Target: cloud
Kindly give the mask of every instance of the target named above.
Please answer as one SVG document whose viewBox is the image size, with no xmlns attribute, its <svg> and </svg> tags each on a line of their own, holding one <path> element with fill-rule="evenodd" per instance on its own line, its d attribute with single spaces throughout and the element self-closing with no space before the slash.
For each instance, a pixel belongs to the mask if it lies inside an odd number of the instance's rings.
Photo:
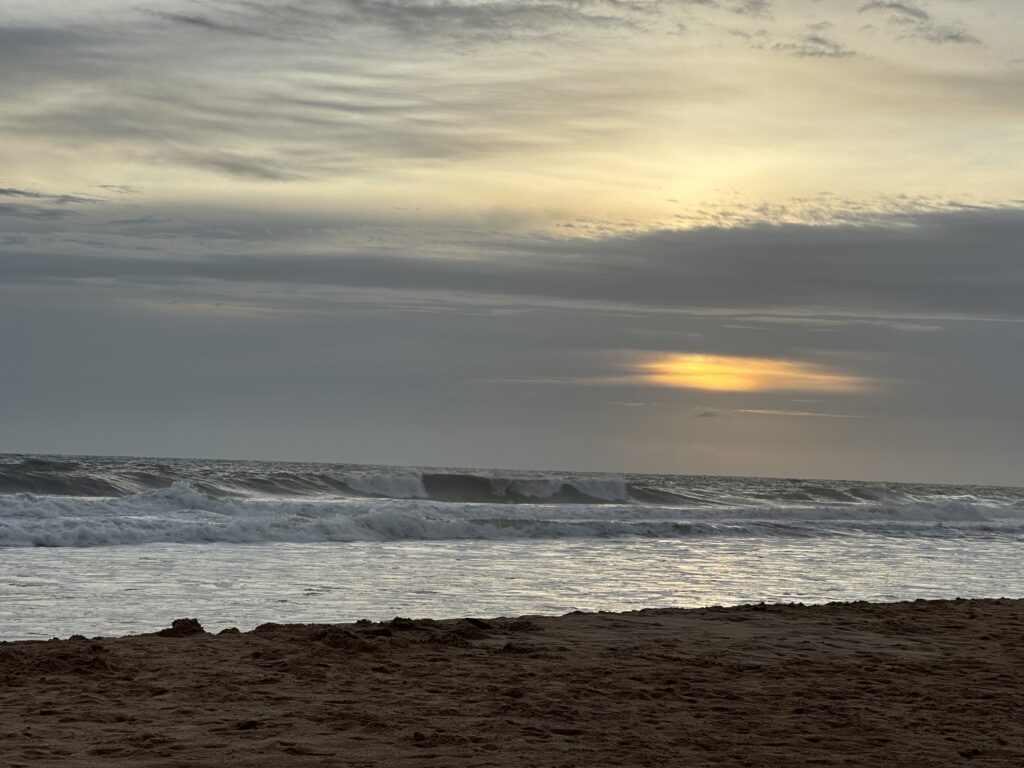
<svg viewBox="0 0 1024 768">
<path fill-rule="evenodd" d="M 773 46 L 773 50 L 792 54 L 799 57 L 822 58 L 845 58 L 855 56 L 856 52 L 835 41 L 818 34 L 813 34 L 804 36 L 796 42 L 782 43 L 777 43 Z"/>
<path fill-rule="evenodd" d="M 766 409 L 744 408 L 728 409 L 704 407 L 697 407 L 691 412 L 694 417 L 701 418 L 728 418 L 735 414 L 745 414 L 757 416 L 770 416 L 804 418 L 851 419 L 862 419 L 867 417 L 861 415 L 815 411 L 805 411 L 778 409 Z"/>
<path fill-rule="evenodd" d="M 540 0 L 450 0 L 446 2 L 427 2 L 422 0 L 314 0 L 301 4 L 285 4 L 255 0 L 243 6 L 246 12 L 240 15 L 235 4 L 227 4 L 223 13 L 246 21 L 223 22 L 204 15 L 167 14 L 170 21 L 235 34 L 254 34 L 253 29 L 266 29 L 265 34 L 320 37 L 340 29 L 370 28 L 392 33 L 411 40 L 428 40 L 467 43 L 497 43 L 528 38 L 547 38 L 559 33 L 566 34 L 583 27 L 612 29 L 637 28 L 642 21 L 661 9 L 662 2 L 618 2 L 614 0 L 579 0 L 569 3 Z M 736 0 L 741 5 L 760 5 L 764 0 Z"/>
<path fill-rule="evenodd" d="M 866 418 L 862 415 L 809 411 L 776 410 L 770 409 L 739 409 L 735 412 L 756 415 L 778 416 L 793 417 L 810 417 L 848 419 L 859 419 Z"/>
<path fill-rule="evenodd" d="M 5 218 L 28 221 L 53 221 L 70 218 L 76 211 L 68 206 L 84 205 L 93 205 L 106 202 L 100 198 L 74 194 L 50 194 L 28 189 L 9 187 L 0 187 L 0 218 Z M 2 202 L 5 197 L 20 202 Z"/>
<path fill-rule="evenodd" d="M 134 195 L 139 193 L 139 188 L 131 185 L 116 184 L 100 184 L 96 187 L 120 195 Z"/>
<path fill-rule="evenodd" d="M 174 146 L 168 148 L 159 154 L 171 162 L 188 165 L 207 170 L 213 169 L 236 178 L 263 181 L 295 181 L 307 178 L 305 173 L 295 170 L 276 158 L 255 156 L 224 150 L 194 148 Z"/>
<path fill-rule="evenodd" d="M 364 244 L 328 251 L 303 245 L 301 235 L 322 224 L 298 215 L 290 224 L 288 214 L 223 222 L 219 228 L 200 222 L 175 221 L 165 211 L 134 208 L 122 228 L 128 240 L 122 245 L 114 216 L 70 220 L 57 241 L 52 230 L 35 244 L 8 250 L 0 262 L 0 285 L 104 279 L 137 284 L 218 284 L 226 286 L 311 287 L 318 289 L 381 289 L 471 297 L 497 296 L 565 304 L 586 303 L 695 315 L 743 317 L 748 322 L 777 323 L 779 315 L 807 323 L 858 318 L 919 332 L 948 317 L 1024 319 L 1024 274 L 1020 269 L 1019 245 L 1024 239 L 1024 208 L 974 208 L 890 216 L 832 226 L 750 224 L 740 227 L 658 231 L 600 237 L 498 236 L 448 233 L 447 254 L 415 244 L 424 237 L 424 229 L 411 230 L 403 241 L 397 228 L 390 227 L 391 244 L 382 244 L 380 233 L 368 233 Z M 267 240 L 268 226 L 281 233 L 282 241 Z M 136 258 L 143 243 L 148 250 L 147 258 Z M 87 237 L 89 246 L 70 245 Z M 348 224 L 350 238 L 359 229 Z"/>
<path fill-rule="evenodd" d="M 484 61 L 470 64 L 466 51 L 417 48 L 413 43 L 377 38 L 334 20 L 320 27 L 340 36 L 339 40 L 291 41 L 272 39 L 237 42 L 181 33 L 184 21 L 159 18 L 160 26 L 137 21 L 106 31 L 95 29 L 76 36 L 33 35 L 38 48 L 8 61 L 0 34 L 0 130 L 19 145 L 48 142 L 51 149 L 81 144 L 96 150 L 96 162 L 138 162 L 193 169 L 247 181 L 272 181 L 385 174 L 409 159 L 436 162 L 568 149 L 639 130 L 644 115 L 680 97 L 678 84 L 653 82 L 646 64 L 623 68 L 620 57 L 583 66 L 552 43 L 542 60 L 532 54 L 511 74 L 506 60 L 493 61 L 493 48 L 476 54 Z M 701 101 L 722 98 L 718 91 L 710 87 L 687 96 Z M 272 19 L 246 21 L 257 30 L 273 26 Z M 200 17 L 214 26 L 245 26 L 213 19 Z M 537 33 L 551 34 L 552 27 L 538 20 Z M 83 152 L 78 162 L 85 165 L 95 153 Z M 362 9 L 375 14 L 376 3 Z M 441 13 L 433 5 L 423 13 Z"/>
<path fill-rule="evenodd" d="M 771 19 L 773 3 L 769 0 L 681 0 L 682 5 L 701 6 L 717 9 L 722 9 L 740 15 L 764 19 Z"/>
<path fill-rule="evenodd" d="M 733 0 L 730 2 L 726 3 L 726 7 L 735 13 L 745 15 L 762 18 L 771 18 L 771 13 L 772 3 L 768 0 Z"/>
<path fill-rule="evenodd" d="M 263 37 L 274 40 L 274 35 L 265 32 L 234 24 L 218 22 L 202 14 L 190 14 L 150 10 L 145 11 L 154 16 L 170 23 L 196 29 L 217 33 L 222 33 L 252 37 Z"/>
<path fill-rule="evenodd" d="M 900 17 L 912 19 L 921 22 L 927 22 L 931 20 L 930 16 L 926 11 L 908 3 L 898 2 L 884 2 L 881 0 L 873 0 L 873 1 L 863 5 L 858 9 L 862 13 L 872 11 L 882 11 L 887 12 L 896 17 Z"/>
<path fill-rule="evenodd" d="M 692 410 L 692 415 L 697 418 L 727 418 L 731 415 L 728 410 L 717 408 L 700 406 Z"/>
<path fill-rule="evenodd" d="M 64 218 L 70 213 L 66 210 L 44 208 L 36 206 L 6 203 L 0 203 L 0 217 L 22 218 L 42 220 Z"/>
<path fill-rule="evenodd" d="M 73 160 L 81 178 L 100 162 L 129 171 L 141 164 L 164 176 L 203 173 L 248 183 L 397 176 L 421 161 L 429 172 L 448 162 L 514 160 L 517 167 L 547 168 L 550 156 L 567 165 L 599 154 L 633 156 L 615 147 L 660 147 L 685 154 L 691 142 L 705 143 L 715 121 L 745 100 L 753 109 L 749 129 L 735 127 L 738 155 L 761 153 L 769 143 L 796 144 L 806 153 L 819 149 L 833 111 L 780 115 L 788 98 L 771 101 L 766 94 L 800 89 L 807 82 L 786 65 L 849 58 L 864 50 L 860 37 L 787 15 L 762 23 L 774 6 L 762 1 L 733 2 L 481 0 L 424 1 L 418 0 L 335 0 L 186 3 L 179 0 L 154 10 L 136 9 L 46 28 L 42 10 L 35 26 L 0 27 L 0 129 L 10 146 L 28 147 L 57 166 Z M 851 66 L 850 79 L 822 96 L 823 102 L 844 92 L 852 97 L 836 110 L 850 116 L 834 140 L 881 112 L 911 121 L 956 101 L 974 109 L 976 125 L 994 111 L 1014 111 L 1020 76 L 1004 69 L 960 71 L 924 67 L 892 71 L 888 89 L 875 89 L 876 79 Z M 777 55 L 757 76 L 737 62 L 715 62 L 727 45 L 792 55 L 794 63 Z M 963 30 L 928 18 L 929 27 L 892 27 L 899 35 L 918 34 L 927 39 L 965 40 Z M 868 3 L 863 13 L 925 23 L 885 5 Z M 686 55 L 673 37 L 683 19 L 690 27 Z M 684 142 L 666 139 L 671 124 L 682 127 Z M 862 134 L 844 156 L 854 155 L 872 138 Z M 560 169 L 563 179 L 588 173 L 578 166 Z M 503 170 L 474 168 L 478 180 Z M 11 185 L 36 183 L 28 176 L 10 179 Z M 823 86 L 801 104 L 817 104 Z"/>
<path fill-rule="evenodd" d="M 48 194 L 30 190 L 9 187 L 7 188 L 0 188 L 0 197 L 11 197 L 28 199 L 60 205 L 75 204 L 83 203 L 88 204 L 102 202 L 98 198 L 71 194 Z"/>
<path fill-rule="evenodd" d="M 917 28 L 914 35 L 929 42 L 940 44 L 950 43 L 955 44 L 982 45 L 982 41 L 960 25 L 929 25 Z"/>
<path fill-rule="evenodd" d="M 887 14 L 889 26 L 898 31 L 900 37 L 920 39 L 935 44 L 965 44 L 980 45 L 981 41 L 967 30 L 963 23 L 939 23 L 926 11 L 915 5 L 907 2 L 884 2 L 880 0 L 875 0 L 859 7 L 859 13 L 880 13 Z"/>
</svg>

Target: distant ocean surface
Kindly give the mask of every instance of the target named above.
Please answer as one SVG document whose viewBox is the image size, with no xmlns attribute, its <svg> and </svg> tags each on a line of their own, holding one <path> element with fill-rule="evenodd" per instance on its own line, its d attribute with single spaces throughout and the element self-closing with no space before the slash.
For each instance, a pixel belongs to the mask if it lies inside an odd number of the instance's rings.
<svg viewBox="0 0 1024 768">
<path fill-rule="evenodd" d="M 208 628 L 251 627 L 263 622 L 328 622 L 413 616 L 506 615 L 775 601 L 885 600 L 994 596 L 1024 597 L 1024 488 L 660 475 L 623 475 L 167 459 L 0 455 L 0 640 L 153 631 L 182 616 L 197 616 Z"/>
</svg>

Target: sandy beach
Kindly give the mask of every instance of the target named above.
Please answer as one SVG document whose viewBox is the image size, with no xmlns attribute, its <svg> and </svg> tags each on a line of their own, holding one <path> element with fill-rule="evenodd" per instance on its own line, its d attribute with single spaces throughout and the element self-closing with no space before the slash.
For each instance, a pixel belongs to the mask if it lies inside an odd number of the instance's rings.
<svg viewBox="0 0 1024 768">
<path fill-rule="evenodd" d="M 0 766 L 324 766 L 445 765 L 926 766 L 962 765 L 1017 766 L 1024 764 L 1024 600 L 994 599 L 879 604 L 773 605 L 498 619 L 404 620 L 343 625 L 264 625 L 251 632 L 207 633 L 188 619 L 157 635 L 0 644 Z"/>
</svg>

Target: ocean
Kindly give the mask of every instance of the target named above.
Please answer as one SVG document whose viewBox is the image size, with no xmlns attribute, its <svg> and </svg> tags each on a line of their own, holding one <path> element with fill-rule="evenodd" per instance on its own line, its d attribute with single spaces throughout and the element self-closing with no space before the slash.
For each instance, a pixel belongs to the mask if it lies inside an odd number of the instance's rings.
<svg viewBox="0 0 1024 768">
<path fill-rule="evenodd" d="M 245 630 L 266 622 L 343 622 L 362 618 L 491 616 L 768 602 L 891 601 L 924 598 L 1024 596 L 1024 488 L 787 479 L 585 473 L 106 457 L 0 455 L 0 640 L 137 633 L 158 630 L 177 617 L 197 617 L 210 631 L 232 626 Z"/>
</svg>

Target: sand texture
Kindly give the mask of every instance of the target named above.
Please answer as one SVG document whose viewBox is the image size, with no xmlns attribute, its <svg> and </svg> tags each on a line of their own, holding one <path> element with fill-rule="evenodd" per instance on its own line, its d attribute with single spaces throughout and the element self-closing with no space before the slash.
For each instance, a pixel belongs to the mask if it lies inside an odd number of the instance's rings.
<svg viewBox="0 0 1024 768">
<path fill-rule="evenodd" d="M 0 644 L 0 767 L 45 766 L 600 766 L 1024 766 L 1024 601 L 1002 599 L 814 606 L 748 606 L 726 609 L 668 610 L 486 620 L 407 621 L 345 625 L 265 625 L 250 633 L 206 634 L 188 621 L 161 635 Z"/>
</svg>

